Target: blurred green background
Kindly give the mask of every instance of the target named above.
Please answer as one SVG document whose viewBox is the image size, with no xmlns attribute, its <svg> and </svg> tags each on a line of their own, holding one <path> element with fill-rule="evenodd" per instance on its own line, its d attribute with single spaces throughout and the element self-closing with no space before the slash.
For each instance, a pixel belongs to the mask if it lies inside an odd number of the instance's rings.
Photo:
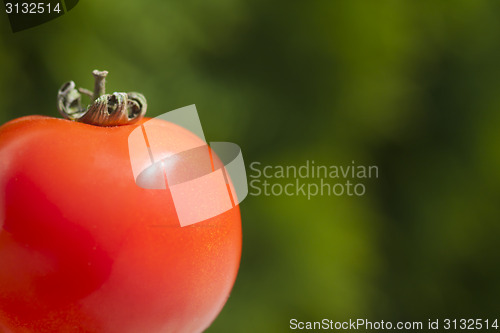
<svg viewBox="0 0 500 333">
<path fill-rule="evenodd" d="M 247 167 L 253 161 L 274 165 L 300 165 L 311 159 L 317 164 L 334 165 L 362 164 L 379 166 L 379 178 L 368 181 L 365 197 L 278 197 L 250 196 L 241 204 L 244 241 L 240 274 L 227 304 L 208 332 L 288 332 L 290 319 L 307 320 L 365 318 L 375 321 L 420 320 L 426 322 L 428 318 L 499 318 L 500 295 L 500 61 L 500 1 L 486 1 L 360 1 L 318 0 L 304 1 L 222 0 L 81 1 L 71 12 L 41 26 L 13 34 L 4 13 L 0 23 L 0 123 L 31 113 L 57 116 L 55 99 L 62 82 L 73 80 L 80 86 L 93 88 L 92 69 L 108 69 L 108 91 L 141 91 L 148 97 L 150 117 L 187 105 L 196 104 L 208 140 L 237 142 L 241 147 Z"/>
</svg>

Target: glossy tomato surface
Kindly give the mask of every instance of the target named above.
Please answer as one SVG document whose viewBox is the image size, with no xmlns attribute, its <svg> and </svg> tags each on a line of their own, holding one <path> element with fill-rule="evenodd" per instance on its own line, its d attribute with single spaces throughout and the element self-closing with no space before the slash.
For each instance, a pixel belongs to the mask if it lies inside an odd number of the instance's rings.
<svg viewBox="0 0 500 333">
<path fill-rule="evenodd" d="M 145 332 L 200 332 L 210 325 L 225 304 L 236 277 L 241 253 L 241 220 L 238 206 L 210 219 L 184 227 L 180 226 L 169 190 L 144 189 L 137 185 L 132 172 L 127 137 L 136 126 L 100 127 L 40 116 L 31 116 L 12 121 L 0 127 L 0 332 Z M 201 141 L 197 136 L 178 126 L 162 121 L 159 129 L 164 135 L 163 153 L 169 155 L 169 145 L 176 147 Z M 172 163 L 167 171 L 175 173 L 180 164 Z M 193 209 L 206 209 L 193 203 Z"/>
</svg>

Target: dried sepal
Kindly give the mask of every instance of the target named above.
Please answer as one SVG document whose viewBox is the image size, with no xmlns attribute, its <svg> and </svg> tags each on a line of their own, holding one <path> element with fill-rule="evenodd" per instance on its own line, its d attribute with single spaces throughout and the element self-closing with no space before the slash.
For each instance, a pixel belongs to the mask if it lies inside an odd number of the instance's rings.
<svg viewBox="0 0 500 333">
<path fill-rule="evenodd" d="M 135 92 L 124 93 L 122 92 L 116 92 L 112 94 L 102 94 L 104 91 L 104 78 L 108 72 L 93 71 L 96 81 L 95 89 L 93 97 L 99 96 L 94 99 L 93 103 L 86 108 L 82 107 L 81 94 L 92 95 L 87 89 L 77 89 L 73 80 L 63 84 L 58 93 L 58 110 L 64 118 L 75 121 L 98 126 L 115 126 L 132 124 L 140 120 L 145 115 L 147 108 L 147 102 L 145 98 L 142 94 Z"/>
</svg>

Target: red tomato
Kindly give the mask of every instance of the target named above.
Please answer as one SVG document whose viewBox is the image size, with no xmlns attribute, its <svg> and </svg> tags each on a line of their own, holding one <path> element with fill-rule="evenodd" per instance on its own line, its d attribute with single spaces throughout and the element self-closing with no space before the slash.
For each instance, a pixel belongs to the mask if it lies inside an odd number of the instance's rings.
<svg viewBox="0 0 500 333">
<path fill-rule="evenodd" d="M 236 277 L 241 253 L 241 220 L 238 206 L 208 220 L 180 228 L 169 190 L 144 189 L 136 185 L 131 169 L 127 137 L 137 125 L 102 127 L 40 116 L 31 116 L 11 121 L 0 128 L 0 332 L 142 332 L 200 332 L 209 326 L 226 302 Z M 161 126 L 173 146 L 202 140 L 193 134 L 171 123 L 162 122 Z M 177 163 L 169 166 L 174 174 Z M 194 209 L 205 209 L 193 203 Z"/>
</svg>

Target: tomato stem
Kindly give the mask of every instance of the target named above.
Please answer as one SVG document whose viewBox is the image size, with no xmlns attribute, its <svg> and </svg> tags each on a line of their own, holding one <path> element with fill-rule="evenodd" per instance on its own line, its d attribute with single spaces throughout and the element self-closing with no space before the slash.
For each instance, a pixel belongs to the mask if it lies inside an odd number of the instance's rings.
<svg viewBox="0 0 500 333">
<path fill-rule="evenodd" d="M 74 121 L 100 126 L 114 126 L 132 124 L 143 118 L 147 108 L 147 102 L 145 98 L 142 94 L 134 92 L 125 93 L 121 92 L 117 92 L 110 94 L 105 94 L 105 79 L 108 73 L 107 71 L 94 70 L 92 73 L 95 79 L 94 90 L 93 92 L 83 88 L 77 89 L 73 81 L 66 82 L 60 89 L 58 93 L 58 110 L 64 118 Z M 92 104 L 86 108 L 82 108 L 81 99 L 82 94 L 92 98 Z"/>
<path fill-rule="evenodd" d="M 105 79 L 108 73 L 108 71 L 104 71 L 94 70 L 92 73 L 95 79 L 94 91 L 93 98 L 94 101 L 98 99 L 100 96 L 105 95 Z"/>
</svg>

